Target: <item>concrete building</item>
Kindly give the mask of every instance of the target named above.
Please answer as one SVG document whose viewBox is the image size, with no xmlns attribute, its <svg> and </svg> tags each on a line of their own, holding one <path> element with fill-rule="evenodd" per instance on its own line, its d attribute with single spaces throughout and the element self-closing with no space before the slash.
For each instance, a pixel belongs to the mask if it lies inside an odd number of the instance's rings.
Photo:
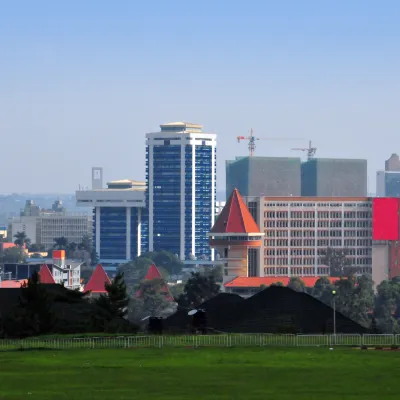
<svg viewBox="0 0 400 400">
<path fill-rule="evenodd" d="M 84 213 L 53 212 L 55 213 L 41 213 L 40 217 L 37 217 L 37 244 L 43 245 L 46 250 L 52 248 L 55 238 L 65 237 L 69 243 L 75 243 L 79 244 L 85 236 L 91 237 L 91 231 L 92 221 L 91 217 Z"/>
<path fill-rule="evenodd" d="M 86 190 L 77 190 L 76 195 L 77 207 L 89 207 L 93 209 L 93 239 L 95 248 L 101 262 L 108 264 L 119 264 L 133 259 L 140 255 L 142 251 L 147 251 L 148 247 L 148 241 L 146 221 L 145 198 L 145 182 L 126 180 L 112 181 L 107 183 L 108 188 L 99 188 L 99 184 L 97 181 L 99 173 L 93 168 L 92 175 L 92 185 L 98 189 Z"/>
<path fill-rule="evenodd" d="M 367 197 L 367 160 L 357 159 L 322 159 L 316 158 L 304 162 L 301 167 L 301 196 L 334 197 Z"/>
<path fill-rule="evenodd" d="M 202 126 L 184 122 L 177 122 L 160 125 L 161 131 L 146 134 L 146 178 L 147 182 L 146 203 L 148 208 L 149 234 L 149 251 L 155 251 L 166 250 L 178 255 L 181 260 L 200 259 L 213 259 L 213 253 L 210 249 L 207 234 L 214 222 L 215 214 L 216 190 L 216 135 L 202 132 Z"/>
<path fill-rule="evenodd" d="M 376 190 L 376 196 L 381 197 L 400 197 L 400 160 L 398 154 L 392 154 L 390 158 L 385 161 L 385 171 L 377 171 Z"/>
<path fill-rule="evenodd" d="M 13 217 L 9 219 L 8 228 L 8 235 L 9 240 L 14 240 L 14 235 L 18 232 L 24 232 L 31 242 L 39 245 L 43 245 L 46 250 L 51 248 L 54 244 L 54 238 L 64 237 L 70 242 L 80 243 L 84 236 L 91 235 L 91 217 L 84 213 L 52 212 L 41 212 L 39 216 L 27 216 Z"/>
<path fill-rule="evenodd" d="M 300 158 L 285 158 L 261 157 L 253 156 L 251 157 L 238 157 L 234 160 L 226 161 L 226 193 L 229 194 L 237 187 L 242 196 L 301 196 L 301 162 Z"/>
<path fill-rule="evenodd" d="M 400 172 L 400 159 L 398 155 L 394 153 L 389 157 L 389 159 L 385 161 L 385 171 L 396 172 Z"/>
<path fill-rule="evenodd" d="M 247 197 L 245 200 L 250 211 L 265 234 L 259 268 L 262 272 L 260 276 L 319 276 L 330 275 L 329 266 L 322 264 L 323 252 L 329 247 L 339 249 L 348 248 L 350 263 L 361 273 L 372 273 L 372 201 L 368 198 L 360 198 L 270 197 L 263 197 L 253 198 Z"/>
</svg>

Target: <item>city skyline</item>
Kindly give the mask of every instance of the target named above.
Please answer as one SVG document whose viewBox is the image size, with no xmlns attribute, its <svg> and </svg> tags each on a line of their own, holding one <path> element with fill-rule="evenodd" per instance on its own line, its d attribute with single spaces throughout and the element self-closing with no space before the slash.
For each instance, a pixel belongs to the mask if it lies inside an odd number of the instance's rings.
<svg viewBox="0 0 400 400">
<path fill-rule="evenodd" d="M 381 169 L 390 154 L 400 151 L 394 139 L 398 131 L 397 105 L 400 99 L 399 51 L 400 28 L 396 20 L 400 6 L 398 2 L 347 1 L 323 2 L 314 1 L 250 2 L 229 1 L 193 3 L 180 1 L 139 3 L 131 2 L 86 1 L 54 2 L 41 0 L 36 2 L 19 1 L 3 4 L 0 19 L 0 45 L 3 61 L 0 66 L 0 125 L 3 167 L 0 171 L 0 193 L 43 192 L 73 193 L 79 185 L 90 186 L 90 176 L 86 173 L 92 166 L 101 164 L 105 171 L 105 181 L 125 178 L 145 180 L 145 133 L 157 131 L 159 124 L 182 120 L 203 124 L 205 131 L 218 134 L 217 191 L 225 187 L 225 160 L 247 154 L 247 145 L 236 141 L 236 136 L 248 134 L 252 127 L 259 137 L 294 137 L 302 140 L 276 142 L 262 141 L 257 142 L 256 156 L 303 156 L 290 148 L 307 146 L 309 139 L 318 149 L 316 157 L 345 158 L 366 158 L 368 162 L 369 192 L 374 192 L 376 171 Z"/>
</svg>

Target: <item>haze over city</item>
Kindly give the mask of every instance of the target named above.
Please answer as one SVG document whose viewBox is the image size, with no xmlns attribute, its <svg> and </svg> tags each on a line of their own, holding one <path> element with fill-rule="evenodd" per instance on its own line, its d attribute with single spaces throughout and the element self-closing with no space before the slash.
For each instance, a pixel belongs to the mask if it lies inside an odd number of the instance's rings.
<svg viewBox="0 0 400 400">
<path fill-rule="evenodd" d="M 161 123 L 184 120 L 202 124 L 205 131 L 218 134 L 218 191 L 225 188 L 224 162 L 238 155 L 247 155 L 246 143 L 237 144 L 235 136 L 248 134 L 251 127 L 257 136 L 300 138 L 305 140 L 276 142 L 262 141 L 257 143 L 256 155 L 305 157 L 290 148 L 307 146 L 309 138 L 318 149 L 317 157 L 368 158 L 369 192 L 375 190 L 375 172 L 390 154 L 400 150 L 396 139 L 399 129 L 397 109 L 400 100 L 399 3 L 395 1 L 218 1 L 187 2 L 179 1 L 114 2 L 97 0 L 59 2 L 38 0 L 34 2 L 17 0 L 12 2 L 1 1 L 0 26 L 0 128 L 2 143 L 1 193 L 20 192 L 49 192 L 72 193 L 80 184 L 90 186 L 90 166 L 97 165 L 104 167 L 106 180 L 128 178 L 144 181 L 145 133 L 158 130 Z"/>
</svg>

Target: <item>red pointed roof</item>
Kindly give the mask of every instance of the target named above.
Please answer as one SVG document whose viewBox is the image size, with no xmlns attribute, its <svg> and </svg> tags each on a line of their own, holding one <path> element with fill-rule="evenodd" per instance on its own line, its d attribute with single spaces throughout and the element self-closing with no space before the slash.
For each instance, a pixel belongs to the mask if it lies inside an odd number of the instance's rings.
<svg viewBox="0 0 400 400">
<path fill-rule="evenodd" d="M 260 233 L 260 230 L 250 213 L 241 196 L 238 190 L 235 188 L 211 230 L 210 233 Z"/>
<path fill-rule="evenodd" d="M 157 267 L 153 264 L 149 267 L 149 268 L 147 273 L 144 279 L 147 280 L 158 279 L 162 279 L 161 273 L 159 271 Z"/>
<path fill-rule="evenodd" d="M 144 280 L 163 279 L 161 274 L 155 264 L 151 264 L 149 268 L 145 277 Z M 165 284 L 160 288 L 160 292 L 165 295 L 166 300 L 171 301 L 175 300 L 174 299 L 171 293 L 167 284 Z M 143 293 L 143 289 L 139 289 L 136 293 L 136 297 L 138 298 L 142 297 Z"/>
<path fill-rule="evenodd" d="M 105 286 L 106 283 L 111 283 L 111 282 L 108 276 L 104 270 L 101 264 L 98 264 L 96 268 L 88 282 L 85 287 L 84 291 L 87 292 L 89 291 L 93 293 L 106 293 Z"/>
<path fill-rule="evenodd" d="M 47 265 L 42 265 L 39 272 L 39 277 L 40 283 L 45 284 L 54 284 L 56 283 L 53 276 L 50 271 Z"/>
</svg>

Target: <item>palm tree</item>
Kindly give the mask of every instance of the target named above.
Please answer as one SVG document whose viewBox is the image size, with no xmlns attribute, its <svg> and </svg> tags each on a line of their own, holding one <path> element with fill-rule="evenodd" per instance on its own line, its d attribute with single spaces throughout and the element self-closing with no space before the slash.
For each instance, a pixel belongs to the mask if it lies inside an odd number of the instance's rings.
<svg viewBox="0 0 400 400">
<path fill-rule="evenodd" d="M 18 232 L 14 235 L 15 240 L 14 243 L 14 244 L 20 247 L 23 247 L 25 244 L 27 248 L 30 245 L 31 241 L 27 236 L 25 232 L 24 231 Z"/>
<path fill-rule="evenodd" d="M 66 250 L 68 247 L 68 239 L 64 237 L 60 237 L 58 238 L 54 238 L 54 244 L 55 242 L 54 249 L 59 250 Z"/>
</svg>

